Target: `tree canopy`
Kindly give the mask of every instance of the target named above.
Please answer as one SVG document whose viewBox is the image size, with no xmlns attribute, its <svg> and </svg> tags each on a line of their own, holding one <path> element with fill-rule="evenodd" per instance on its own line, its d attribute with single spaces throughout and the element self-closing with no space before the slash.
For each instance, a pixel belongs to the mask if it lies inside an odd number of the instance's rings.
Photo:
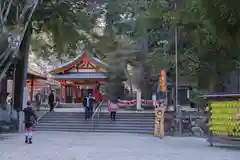
<svg viewBox="0 0 240 160">
<path fill-rule="evenodd" d="M 180 77 L 188 78 L 197 83 L 197 87 L 204 90 L 219 91 L 223 90 L 221 78 L 230 72 L 238 69 L 239 65 L 238 45 L 239 33 L 239 13 L 236 0 L 231 1 L 219 0 L 184 0 L 180 1 L 158 0 L 99 0 L 95 2 L 83 0 L 64 0 L 60 1 L 48 0 L 43 0 L 39 2 L 31 20 L 33 28 L 31 50 L 40 56 L 47 58 L 53 54 L 58 55 L 60 59 L 61 55 L 75 56 L 79 45 L 83 45 L 82 49 L 87 50 L 96 56 L 100 57 L 109 64 L 107 79 L 112 86 L 122 85 L 122 81 L 128 80 L 136 87 L 142 90 L 144 97 L 150 98 L 152 92 L 157 91 L 159 71 L 161 69 L 166 69 L 170 72 L 169 79 L 174 81 L 175 58 L 174 55 L 175 49 L 174 28 L 178 29 L 178 45 L 179 56 L 178 58 Z M 128 65 L 131 65 L 132 71 L 128 70 Z M 115 87 L 108 87 L 112 89 Z"/>
</svg>

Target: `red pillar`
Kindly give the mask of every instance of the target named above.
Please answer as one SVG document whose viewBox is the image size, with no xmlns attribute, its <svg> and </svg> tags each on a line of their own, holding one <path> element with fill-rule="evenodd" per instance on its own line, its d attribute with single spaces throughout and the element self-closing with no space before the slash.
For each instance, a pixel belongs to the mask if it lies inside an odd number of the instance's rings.
<svg viewBox="0 0 240 160">
<path fill-rule="evenodd" d="M 59 97 L 60 99 L 60 103 L 62 103 L 62 88 L 63 90 L 62 86 L 62 82 L 60 85 L 60 93 Z"/>
<path fill-rule="evenodd" d="M 79 90 L 78 86 L 75 86 L 75 88 L 74 93 L 76 98 L 75 99 L 75 103 L 79 103 Z"/>
<path fill-rule="evenodd" d="M 64 103 L 66 103 L 67 91 L 67 87 L 65 82 L 64 89 Z"/>
<path fill-rule="evenodd" d="M 73 86 L 71 87 L 72 95 L 72 103 L 76 103 L 75 100 L 76 100 L 75 91 L 75 86 Z"/>
<path fill-rule="evenodd" d="M 30 101 L 33 101 L 33 95 L 34 83 L 34 79 L 35 78 L 31 77 L 31 81 L 30 92 Z"/>
</svg>

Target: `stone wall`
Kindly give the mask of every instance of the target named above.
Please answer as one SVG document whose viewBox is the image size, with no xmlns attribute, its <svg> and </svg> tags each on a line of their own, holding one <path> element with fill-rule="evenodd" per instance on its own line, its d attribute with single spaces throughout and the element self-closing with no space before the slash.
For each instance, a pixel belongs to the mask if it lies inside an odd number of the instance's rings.
<svg viewBox="0 0 240 160">
<path fill-rule="evenodd" d="M 17 112 L 9 105 L 5 106 L 0 106 L 0 133 L 3 132 L 11 132 L 16 131 L 17 127 Z"/>
<path fill-rule="evenodd" d="M 3 121 L 10 122 L 12 118 L 13 119 L 16 120 L 17 118 L 17 112 L 9 105 L 8 105 L 5 107 L 0 106 L 0 121 Z"/>
</svg>

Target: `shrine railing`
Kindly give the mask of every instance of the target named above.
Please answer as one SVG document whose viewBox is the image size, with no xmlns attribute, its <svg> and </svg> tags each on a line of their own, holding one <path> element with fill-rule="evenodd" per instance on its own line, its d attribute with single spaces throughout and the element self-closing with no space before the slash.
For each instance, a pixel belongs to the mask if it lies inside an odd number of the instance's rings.
<svg viewBox="0 0 240 160">
<path fill-rule="evenodd" d="M 92 126 L 94 130 L 96 124 L 99 120 L 100 118 L 100 114 L 102 110 L 102 108 L 101 108 L 104 101 L 102 101 L 99 103 L 98 104 L 95 108 L 94 112 L 91 118 L 92 120 Z"/>
</svg>

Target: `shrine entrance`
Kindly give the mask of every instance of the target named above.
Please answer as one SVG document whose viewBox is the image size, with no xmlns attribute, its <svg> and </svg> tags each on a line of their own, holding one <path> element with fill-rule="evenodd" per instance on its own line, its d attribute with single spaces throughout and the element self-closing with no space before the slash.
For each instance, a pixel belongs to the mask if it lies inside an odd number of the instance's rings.
<svg viewBox="0 0 240 160">
<path fill-rule="evenodd" d="M 105 69 L 107 65 L 97 58 L 92 56 L 85 53 L 83 53 L 70 62 L 50 72 L 52 75 L 54 80 L 58 81 L 60 83 L 59 94 L 59 99 L 60 103 L 82 103 L 84 96 L 88 94 L 86 93 L 91 93 L 95 97 L 97 101 L 101 101 L 103 99 L 103 95 L 100 93 L 99 89 L 100 85 L 104 84 L 106 70 Z"/>
</svg>

